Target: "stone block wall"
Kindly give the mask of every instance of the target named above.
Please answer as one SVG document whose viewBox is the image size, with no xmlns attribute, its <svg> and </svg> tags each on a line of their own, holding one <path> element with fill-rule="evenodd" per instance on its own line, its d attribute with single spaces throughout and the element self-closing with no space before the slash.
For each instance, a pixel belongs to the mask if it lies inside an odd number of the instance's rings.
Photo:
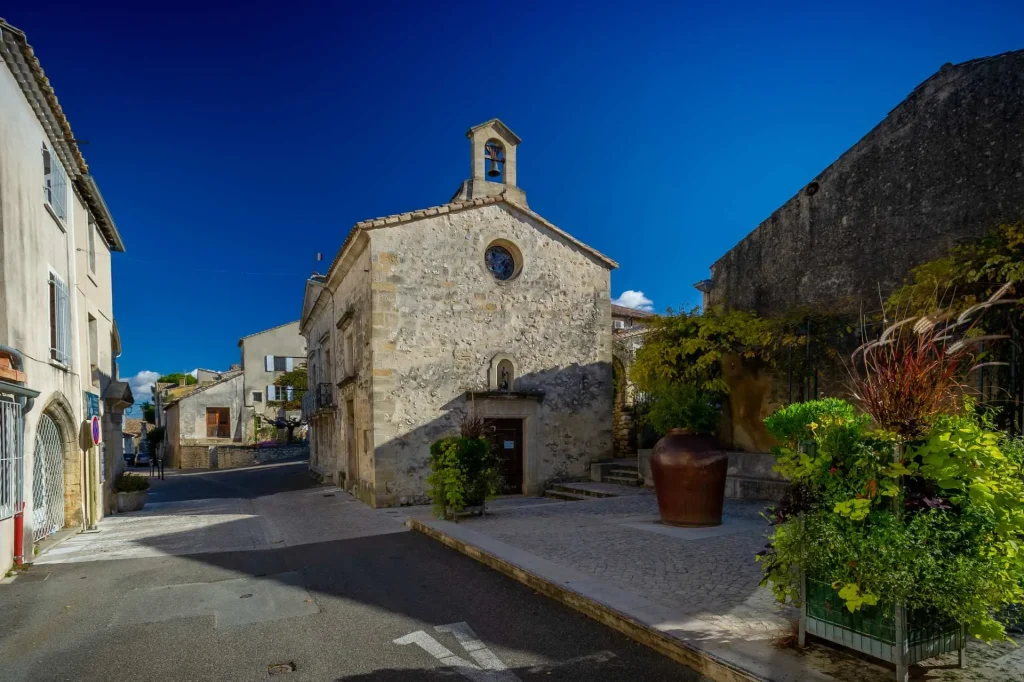
<svg viewBox="0 0 1024 682">
<path fill-rule="evenodd" d="M 603 262 L 508 205 L 497 204 L 442 215 L 372 231 L 372 404 L 376 478 L 370 495 L 377 507 L 425 501 L 430 442 L 457 432 L 459 416 L 469 409 L 467 391 L 488 390 L 488 371 L 494 355 L 503 354 L 513 359 L 516 391 L 543 391 L 543 400 L 520 406 L 525 419 L 526 483 L 532 491 L 553 477 L 585 477 L 590 460 L 612 455 L 612 399 L 610 270 Z M 483 252 L 496 239 L 510 240 L 522 253 L 522 271 L 511 281 L 498 282 L 486 268 Z M 486 414 L 487 405 L 478 405 L 481 416 L 509 416 Z"/>
<path fill-rule="evenodd" d="M 978 238 L 1000 224 L 1024 220 L 1024 50 L 947 66 L 919 86 L 878 125 L 713 265 L 709 304 L 754 310 L 762 314 L 778 313 L 798 305 L 847 305 L 853 310 L 877 310 L 880 290 L 884 296 L 900 285 L 913 266 L 945 255 L 951 246 Z"/>
</svg>

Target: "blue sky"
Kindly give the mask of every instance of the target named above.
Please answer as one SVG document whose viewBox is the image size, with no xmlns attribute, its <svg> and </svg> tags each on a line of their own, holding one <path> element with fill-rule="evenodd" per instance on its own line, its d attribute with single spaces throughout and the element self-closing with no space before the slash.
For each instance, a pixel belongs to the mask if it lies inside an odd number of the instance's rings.
<svg viewBox="0 0 1024 682">
<path fill-rule="evenodd" d="M 317 250 L 329 261 L 356 220 L 444 203 L 468 174 L 467 128 L 497 115 L 521 137 L 518 177 L 534 210 L 621 263 L 613 278 L 613 295 L 641 291 L 657 310 L 693 306 L 699 299 L 691 284 L 707 276 L 707 267 L 877 123 L 920 82 L 944 64 L 1024 48 L 1024 2 L 916 2 L 796 3 L 735 1 L 730 3 L 301 3 L 302 11 L 281 4 L 181 2 L 150 10 L 135 3 L 47 3 L 5 8 L 5 19 L 26 31 L 62 103 L 123 235 L 128 253 L 114 255 L 115 311 L 123 341 L 122 375 L 225 367 L 238 360 L 237 338 L 299 317 L 304 279 L 314 268 Z"/>
</svg>

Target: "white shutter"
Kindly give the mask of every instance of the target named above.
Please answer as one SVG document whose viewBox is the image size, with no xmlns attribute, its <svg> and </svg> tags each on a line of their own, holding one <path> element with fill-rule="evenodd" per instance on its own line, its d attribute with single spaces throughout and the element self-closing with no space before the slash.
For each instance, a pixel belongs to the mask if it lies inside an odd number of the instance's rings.
<svg viewBox="0 0 1024 682">
<path fill-rule="evenodd" d="M 294 387 L 292 386 L 287 386 L 286 389 L 287 400 L 291 401 L 294 400 Z"/>
<path fill-rule="evenodd" d="M 293 371 L 293 358 L 291 357 L 287 357 L 286 360 L 286 371 Z"/>
<path fill-rule="evenodd" d="M 271 384 L 272 385 L 267 385 L 266 390 L 266 398 L 268 402 L 273 401 L 277 399 L 276 394 L 276 386 Z"/>
<path fill-rule="evenodd" d="M 265 358 L 265 371 L 270 372 L 274 371 L 274 355 L 266 355 Z"/>
</svg>

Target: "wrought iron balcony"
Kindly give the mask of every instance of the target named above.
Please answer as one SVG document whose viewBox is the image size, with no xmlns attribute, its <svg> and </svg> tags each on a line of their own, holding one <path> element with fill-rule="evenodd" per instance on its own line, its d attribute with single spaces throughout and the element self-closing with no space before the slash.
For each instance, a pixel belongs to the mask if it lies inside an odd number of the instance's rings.
<svg viewBox="0 0 1024 682">
<path fill-rule="evenodd" d="M 308 417 L 322 411 L 329 410 L 335 408 L 334 386 L 329 383 L 317 383 L 313 390 L 309 390 L 303 395 L 302 402 L 302 409 L 303 417 Z"/>
</svg>

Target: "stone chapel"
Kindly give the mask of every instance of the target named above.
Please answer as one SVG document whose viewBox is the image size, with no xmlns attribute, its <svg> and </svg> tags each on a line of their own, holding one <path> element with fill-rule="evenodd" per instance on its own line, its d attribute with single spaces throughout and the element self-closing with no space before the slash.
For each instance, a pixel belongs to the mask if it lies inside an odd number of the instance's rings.
<svg viewBox="0 0 1024 682">
<path fill-rule="evenodd" d="M 612 328 L 609 274 L 618 264 L 532 211 L 517 179 L 517 152 L 521 139 L 496 118 L 469 129 L 470 175 L 448 203 L 355 223 L 325 274 L 314 274 L 307 282 L 299 330 L 307 338 L 309 386 L 303 408 L 309 422 L 312 469 L 376 507 L 426 502 L 430 444 L 443 436 L 457 434 L 461 417 L 471 411 L 490 422 L 507 494 L 538 494 L 550 479 L 586 475 L 590 461 L 612 455 Z"/>
</svg>

